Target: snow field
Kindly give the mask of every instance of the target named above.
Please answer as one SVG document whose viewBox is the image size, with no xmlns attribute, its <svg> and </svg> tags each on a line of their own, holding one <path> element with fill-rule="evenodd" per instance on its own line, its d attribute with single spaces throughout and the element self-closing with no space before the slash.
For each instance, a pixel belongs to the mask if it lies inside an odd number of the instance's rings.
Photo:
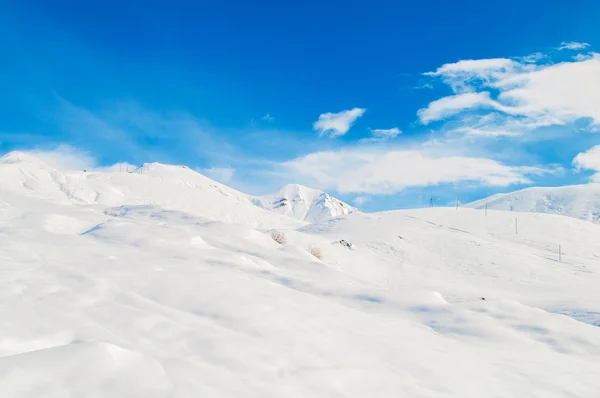
<svg viewBox="0 0 600 398">
<path fill-rule="evenodd" d="M 597 293 L 600 282 L 600 225 L 560 216 L 465 209 L 429 209 L 367 214 L 358 213 L 310 225 L 260 208 L 222 187 L 213 192 L 211 181 L 186 169 L 153 165 L 141 174 L 90 174 L 75 182 L 68 176 L 62 190 L 47 173 L 46 166 L 27 160 L 0 166 L 0 361 L 1 397 L 255 397 L 595 397 L 599 391 L 600 329 L 597 325 L 600 303 Z M 272 229 L 284 232 L 288 242 L 281 246 L 269 236 Z M 319 261 L 306 250 L 318 246 L 324 255 Z M 353 250 L 339 243 L 342 239 L 353 243 Z M 559 263 L 557 244 L 565 251 Z M 518 216 L 518 235 L 513 228 Z"/>
</svg>

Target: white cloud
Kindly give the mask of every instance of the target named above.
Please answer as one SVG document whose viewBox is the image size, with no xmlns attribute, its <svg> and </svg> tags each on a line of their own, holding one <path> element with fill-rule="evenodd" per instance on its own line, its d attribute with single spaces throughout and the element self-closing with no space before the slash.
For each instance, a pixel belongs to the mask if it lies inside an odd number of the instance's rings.
<svg viewBox="0 0 600 398">
<path fill-rule="evenodd" d="M 505 69 L 510 69 L 514 64 L 513 60 L 506 58 L 492 58 L 494 59 L 462 60 L 455 63 L 448 63 L 441 66 L 434 72 L 427 72 L 426 75 L 436 76 L 452 74 L 473 73 L 482 74 L 491 73 L 495 73 L 500 70 Z"/>
<path fill-rule="evenodd" d="M 444 64 L 434 72 L 428 72 L 424 75 L 435 77 L 439 77 L 452 88 L 455 93 L 473 91 L 471 84 L 474 82 L 485 82 L 494 81 L 499 79 L 506 75 L 514 73 L 516 68 L 522 67 L 522 65 L 513 60 L 505 58 L 492 58 L 494 59 L 463 60 L 453 63 Z"/>
<path fill-rule="evenodd" d="M 545 54 L 540 52 L 539 52 L 534 53 L 523 57 L 518 57 L 517 60 L 524 63 L 535 63 L 543 59 L 545 59 L 549 57 Z"/>
<path fill-rule="evenodd" d="M 378 142 L 390 140 L 395 138 L 402 133 L 398 128 L 394 127 L 389 129 L 371 129 L 370 132 L 372 137 L 360 140 L 362 142 Z"/>
<path fill-rule="evenodd" d="M 365 204 L 370 201 L 370 197 L 366 196 L 359 196 L 353 199 L 353 204 L 357 206 L 361 206 Z"/>
<path fill-rule="evenodd" d="M 432 84 L 426 83 L 419 85 L 414 88 L 416 89 L 432 89 L 434 88 Z"/>
<path fill-rule="evenodd" d="M 471 92 L 441 98 L 430 103 L 427 108 L 419 110 L 417 114 L 423 124 L 427 124 L 431 122 L 452 116 L 466 109 L 474 108 L 484 106 L 494 106 L 494 101 L 492 101 L 488 92 L 473 93 Z"/>
<path fill-rule="evenodd" d="M 536 64 L 541 57 L 537 55 L 519 61 L 502 58 L 460 61 L 453 64 L 446 64 L 427 75 L 439 77 L 458 94 L 441 98 L 431 102 L 426 108 L 419 110 L 418 115 L 421 121 L 426 124 L 436 120 L 450 120 L 452 125 L 450 131 L 471 135 L 495 137 L 500 136 L 519 136 L 542 127 L 556 125 L 567 125 L 581 119 L 591 120 L 590 130 L 600 124 L 600 109 L 597 105 L 600 100 L 600 56 L 592 54 L 571 62 Z M 471 117 L 475 112 L 479 117 Z M 489 114 L 495 117 L 486 119 Z"/>
<path fill-rule="evenodd" d="M 590 46 L 588 43 L 582 42 L 562 42 L 560 46 L 559 45 L 558 50 L 581 50 L 586 48 Z"/>
<path fill-rule="evenodd" d="M 37 149 L 22 151 L 22 153 L 32 156 L 47 165 L 58 170 L 67 172 L 72 171 L 79 171 L 84 170 L 91 171 L 114 172 L 124 172 L 136 170 L 137 166 L 126 162 L 117 163 L 110 166 L 99 166 L 96 158 L 86 151 L 64 144 L 62 144 L 52 149 Z"/>
<path fill-rule="evenodd" d="M 507 104 L 506 110 L 516 115 L 520 115 L 535 119 L 542 117 L 549 117 L 554 119 L 554 124 L 562 124 L 582 118 L 590 118 L 596 123 L 600 123 L 600 109 L 597 105 L 600 101 L 600 57 L 578 62 L 566 62 L 545 67 L 538 70 L 519 74 L 505 79 L 496 83 L 495 87 L 501 90 L 499 100 Z"/>
<path fill-rule="evenodd" d="M 96 164 L 96 159 L 86 151 L 83 151 L 68 145 L 60 145 L 55 148 L 47 150 L 37 149 L 23 152 L 28 153 L 41 161 L 45 164 L 56 169 L 64 171 L 71 171 L 88 169 L 92 169 Z"/>
<path fill-rule="evenodd" d="M 576 55 L 572 57 L 573 59 L 574 60 L 579 62 L 589 60 L 595 58 L 600 58 L 600 53 L 592 52 L 584 54 L 581 53 Z"/>
<path fill-rule="evenodd" d="M 198 171 L 203 174 L 209 177 L 222 183 L 227 183 L 232 179 L 235 172 L 235 168 L 229 167 L 211 167 L 213 168 L 199 169 Z"/>
<path fill-rule="evenodd" d="M 455 129 L 450 132 L 454 133 L 458 133 L 473 137 L 515 137 L 520 136 L 523 134 L 518 132 L 514 131 L 494 129 L 490 129 L 469 127 L 466 126 Z"/>
<path fill-rule="evenodd" d="M 506 186 L 519 183 L 530 183 L 529 175 L 549 174 L 550 170 L 537 167 L 519 166 L 510 166 L 491 159 L 476 157 L 442 155 L 433 151 L 421 150 L 391 150 L 355 148 L 346 150 L 317 152 L 282 163 L 280 166 L 299 179 L 303 179 L 323 189 L 332 189 L 342 193 L 388 194 L 397 192 L 407 187 L 419 187 L 446 183 L 469 182 L 487 186 Z"/>
<path fill-rule="evenodd" d="M 600 145 L 596 145 L 588 150 L 580 153 L 573 159 L 572 163 L 577 171 L 584 170 L 589 170 L 597 172 L 592 176 L 591 180 L 595 182 L 600 182 Z"/>
<path fill-rule="evenodd" d="M 95 167 L 92 169 L 96 171 L 111 172 L 132 172 L 138 168 L 138 166 L 125 162 L 120 162 L 111 166 L 103 167 Z"/>
<path fill-rule="evenodd" d="M 271 116 L 270 113 L 268 113 L 264 115 L 261 119 L 265 121 L 270 122 L 274 121 L 274 117 Z"/>
<path fill-rule="evenodd" d="M 367 109 L 361 108 L 352 108 L 354 109 L 344 111 L 337 113 L 331 113 L 331 112 L 320 115 L 318 120 L 313 125 L 313 129 L 318 132 L 320 136 L 327 134 L 332 138 L 346 134 L 357 118 L 361 117 Z"/>
</svg>

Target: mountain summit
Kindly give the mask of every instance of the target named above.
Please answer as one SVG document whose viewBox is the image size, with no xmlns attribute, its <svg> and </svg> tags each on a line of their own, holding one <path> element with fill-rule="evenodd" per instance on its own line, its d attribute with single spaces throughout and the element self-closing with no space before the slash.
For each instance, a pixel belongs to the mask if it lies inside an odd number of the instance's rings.
<svg viewBox="0 0 600 398">
<path fill-rule="evenodd" d="M 257 198 L 256 202 L 260 206 L 278 213 L 283 214 L 304 221 L 315 223 L 334 217 L 342 216 L 357 212 L 357 209 L 331 196 L 323 191 L 296 184 L 291 184 L 286 186 L 274 193 Z"/>
</svg>

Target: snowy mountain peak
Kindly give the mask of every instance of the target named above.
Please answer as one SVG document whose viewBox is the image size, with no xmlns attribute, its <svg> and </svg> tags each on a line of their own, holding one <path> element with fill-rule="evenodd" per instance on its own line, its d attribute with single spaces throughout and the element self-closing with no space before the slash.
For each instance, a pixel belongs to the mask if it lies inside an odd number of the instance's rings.
<svg viewBox="0 0 600 398">
<path fill-rule="evenodd" d="M 333 217 L 337 217 L 357 212 L 357 209 L 331 196 L 323 191 L 296 184 L 289 184 L 272 194 L 257 198 L 257 204 L 262 207 L 297 219 L 313 223 L 322 221 Z"/>
<path fill-rule="evenodd" d="M 591 183 L 587 184 L 555 187 L 532 187 L 505 194 L 498 194 L 467 204 L 466 207 L 477 208 L 486 208 L 496 210 L 559 214 L 594 222 L 600 222 L 600 183 Z"/>
</svg>

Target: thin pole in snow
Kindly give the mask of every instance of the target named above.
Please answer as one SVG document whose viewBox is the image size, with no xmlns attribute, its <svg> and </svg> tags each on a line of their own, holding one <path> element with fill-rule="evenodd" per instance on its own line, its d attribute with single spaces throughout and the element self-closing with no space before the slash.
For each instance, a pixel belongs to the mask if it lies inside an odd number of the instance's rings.
<svg viewBox="0 0 600 398">
<path fill-rule="evenodd" d="M 457 198 L 456 203 L 456 210 L 458 210 L 459 201 Z"/>
<path fill-rule="evenodd" d="M 430 207 L 433 207 L 433 199 L 431 196 L 430 203 Z"/>
<path fill-rule="evenodd" d="M 560 243 L 559 245 L 559 262 L 563 261 L 562 260 L 562 249 Z"/>
<path fill-rule="evenodd" d="M 487 216 L 488 203 L 486 201 L 485 206 L 485 216 Z"/>
<path fill-rule="evenodd" d="M 516 217 L 515 220 L 515 233 L 518 234 L 518 221 Z"/>
</svg>

